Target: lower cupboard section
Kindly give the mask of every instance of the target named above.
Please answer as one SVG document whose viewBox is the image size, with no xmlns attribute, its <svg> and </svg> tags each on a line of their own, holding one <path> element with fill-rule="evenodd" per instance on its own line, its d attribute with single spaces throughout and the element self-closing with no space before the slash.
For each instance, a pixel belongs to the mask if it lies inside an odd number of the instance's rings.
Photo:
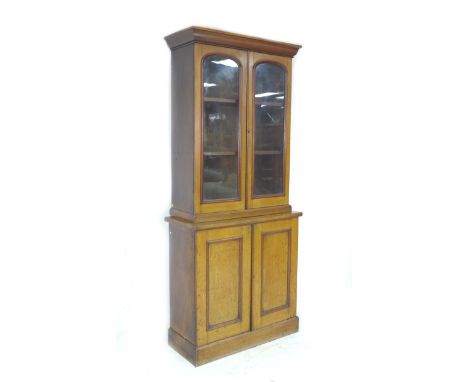
<svg viewBox="0 0 468 382">
<path fill-rule="evenodd" d="M 298 241 L 298 216 L 281 219 L 226 227 L 229 221 L 219 221 L 220 226 L 197 230 L 197 226 L 182 223 L 174 220 L 170 220 L 170 268 L 171 324 L 169 335 L 169 343 L 185 357 L 197 365 L 294 332 L 298 330 L 298 319 L 296 315 L 296 285 Z"/>
</svg>

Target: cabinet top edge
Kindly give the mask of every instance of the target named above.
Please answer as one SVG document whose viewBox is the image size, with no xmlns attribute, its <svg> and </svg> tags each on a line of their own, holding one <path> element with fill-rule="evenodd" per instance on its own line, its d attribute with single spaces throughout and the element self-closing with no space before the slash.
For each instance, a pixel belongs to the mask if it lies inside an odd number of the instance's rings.
<svg viewBox="0 0 468 382">
<path fill-rule="evenodd" d="M 202 27 L 192 26 L 187 28 L 166 36 L 165 39 L 167 44 L 171 50 L 193 43 L 201 43 L 253 51 L 290 57 L 294 57 L 302 46 L 289 43 L 281 42 L 224 31 Z"/>
</svg>

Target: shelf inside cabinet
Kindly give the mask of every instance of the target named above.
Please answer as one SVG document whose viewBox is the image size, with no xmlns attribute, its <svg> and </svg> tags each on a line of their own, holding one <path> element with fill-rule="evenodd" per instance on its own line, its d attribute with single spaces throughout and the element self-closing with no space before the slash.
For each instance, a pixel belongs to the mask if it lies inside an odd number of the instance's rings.
<svg viewBox="0 0 468 382">
<path fill-rule="evenodd" d="M 282 127 L 285 125 L 282 123 L 259 123 L 254 127 L 260 127 L 264 128 L 269 127 Z"/>
<path fill-rule="evenodd" d="M 238 103 L 238 99 L 229 98 L 213 97 L 204 97 L 204 102 L 221 103 L 234 104 Z"/>
<path fill-rule="evenodd" d="M 281 155 L 282 153 L 282 151 L 280 150 L 256 150 L 255 153 L 255 155 Z"/>
<path fill-rule="evenodd" d="M 205 153 L 204 151 L 204 156 L 232 156 L 237 155 L 237 152 L 235 151 L 206 151 Z"/>
<path fill-rule="evenodd" d="M 284 102 L 278 101 L 269 101 L 257 99 L 255 99 L 255 105 L 260 106 L 264 105 L 267 106 L 271 106 L 282 107 L 284 106 Z"/>
</svg>

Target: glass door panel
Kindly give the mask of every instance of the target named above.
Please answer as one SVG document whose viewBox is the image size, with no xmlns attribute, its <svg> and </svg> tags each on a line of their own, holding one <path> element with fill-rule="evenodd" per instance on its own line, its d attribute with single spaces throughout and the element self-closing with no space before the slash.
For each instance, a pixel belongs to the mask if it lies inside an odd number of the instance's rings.
<svg viewBox="0 0 468 382">
<path fill-rule="evenodd" d="M 240 71 L 239 64 L 234 60 L 228 57 L 219 55 L 212 55 L 205 58 L 203 62 L 203 161 L 202 202 L 209 202 L 223 200 L 236 200 L 240 199 L 239 180 L 240 122 L 239 116 L 240 112 L 239 102 L 240 98 Z"/>
<path fill-rule="evenodd" d="M 248 113 L 248 151 L 247 204 L 248 208 L 257 208 L 279 206 L 284 206 L 288 204 L 289 166 L 289 128 L 290 122 L 291 58 L 253 52 L 249 52 L 249 90 Z"/>
<path fill-rule="evenodd" d="M 284 191 L 284 132 L 285 110 L 285 98 L 286 76 L 285 70 L 280 65 L 269 63 L 260 63 L 255 68 L 255 87 L 254 102 L 255 108 L 254 147 L 254 170 L 253 197 L 268 195 L 282 195 Z"/>
</svg>

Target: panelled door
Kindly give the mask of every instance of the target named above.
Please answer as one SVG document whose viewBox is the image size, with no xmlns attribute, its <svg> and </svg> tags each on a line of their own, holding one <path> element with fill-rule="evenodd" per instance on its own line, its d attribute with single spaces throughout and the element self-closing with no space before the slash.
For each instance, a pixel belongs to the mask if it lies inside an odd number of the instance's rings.
<svg viewBox="0 0 468 382">
<path fill-rule="evenodd" d="M 248 149 L 247 184 L 247 208 L 254 208 L 288 204 L 289 186 L 289 151 L 290 129 L 291 81 L 291 58 L 279 56 L 249 52 L 249 76 L 247 113 Z"/>
<path fill-rule="evenodd" d="M 245 332 L 250 330 L 251 284 L 251 225 L 198 231 L 196 236 L 197 258 L 196 274 L 197 284 L 197 343 L 201 345 L 224 338 Z"/>
<path fill-rule="evenodd" d="M 253 266 L 252 271 L 253 275 L 252 296 L 252 327 L 255 329 L 296 316 L 296 291 L 298 223 L 296 219 L 278 221 L 255 224 L 253 230 Z"/>
</svg>

